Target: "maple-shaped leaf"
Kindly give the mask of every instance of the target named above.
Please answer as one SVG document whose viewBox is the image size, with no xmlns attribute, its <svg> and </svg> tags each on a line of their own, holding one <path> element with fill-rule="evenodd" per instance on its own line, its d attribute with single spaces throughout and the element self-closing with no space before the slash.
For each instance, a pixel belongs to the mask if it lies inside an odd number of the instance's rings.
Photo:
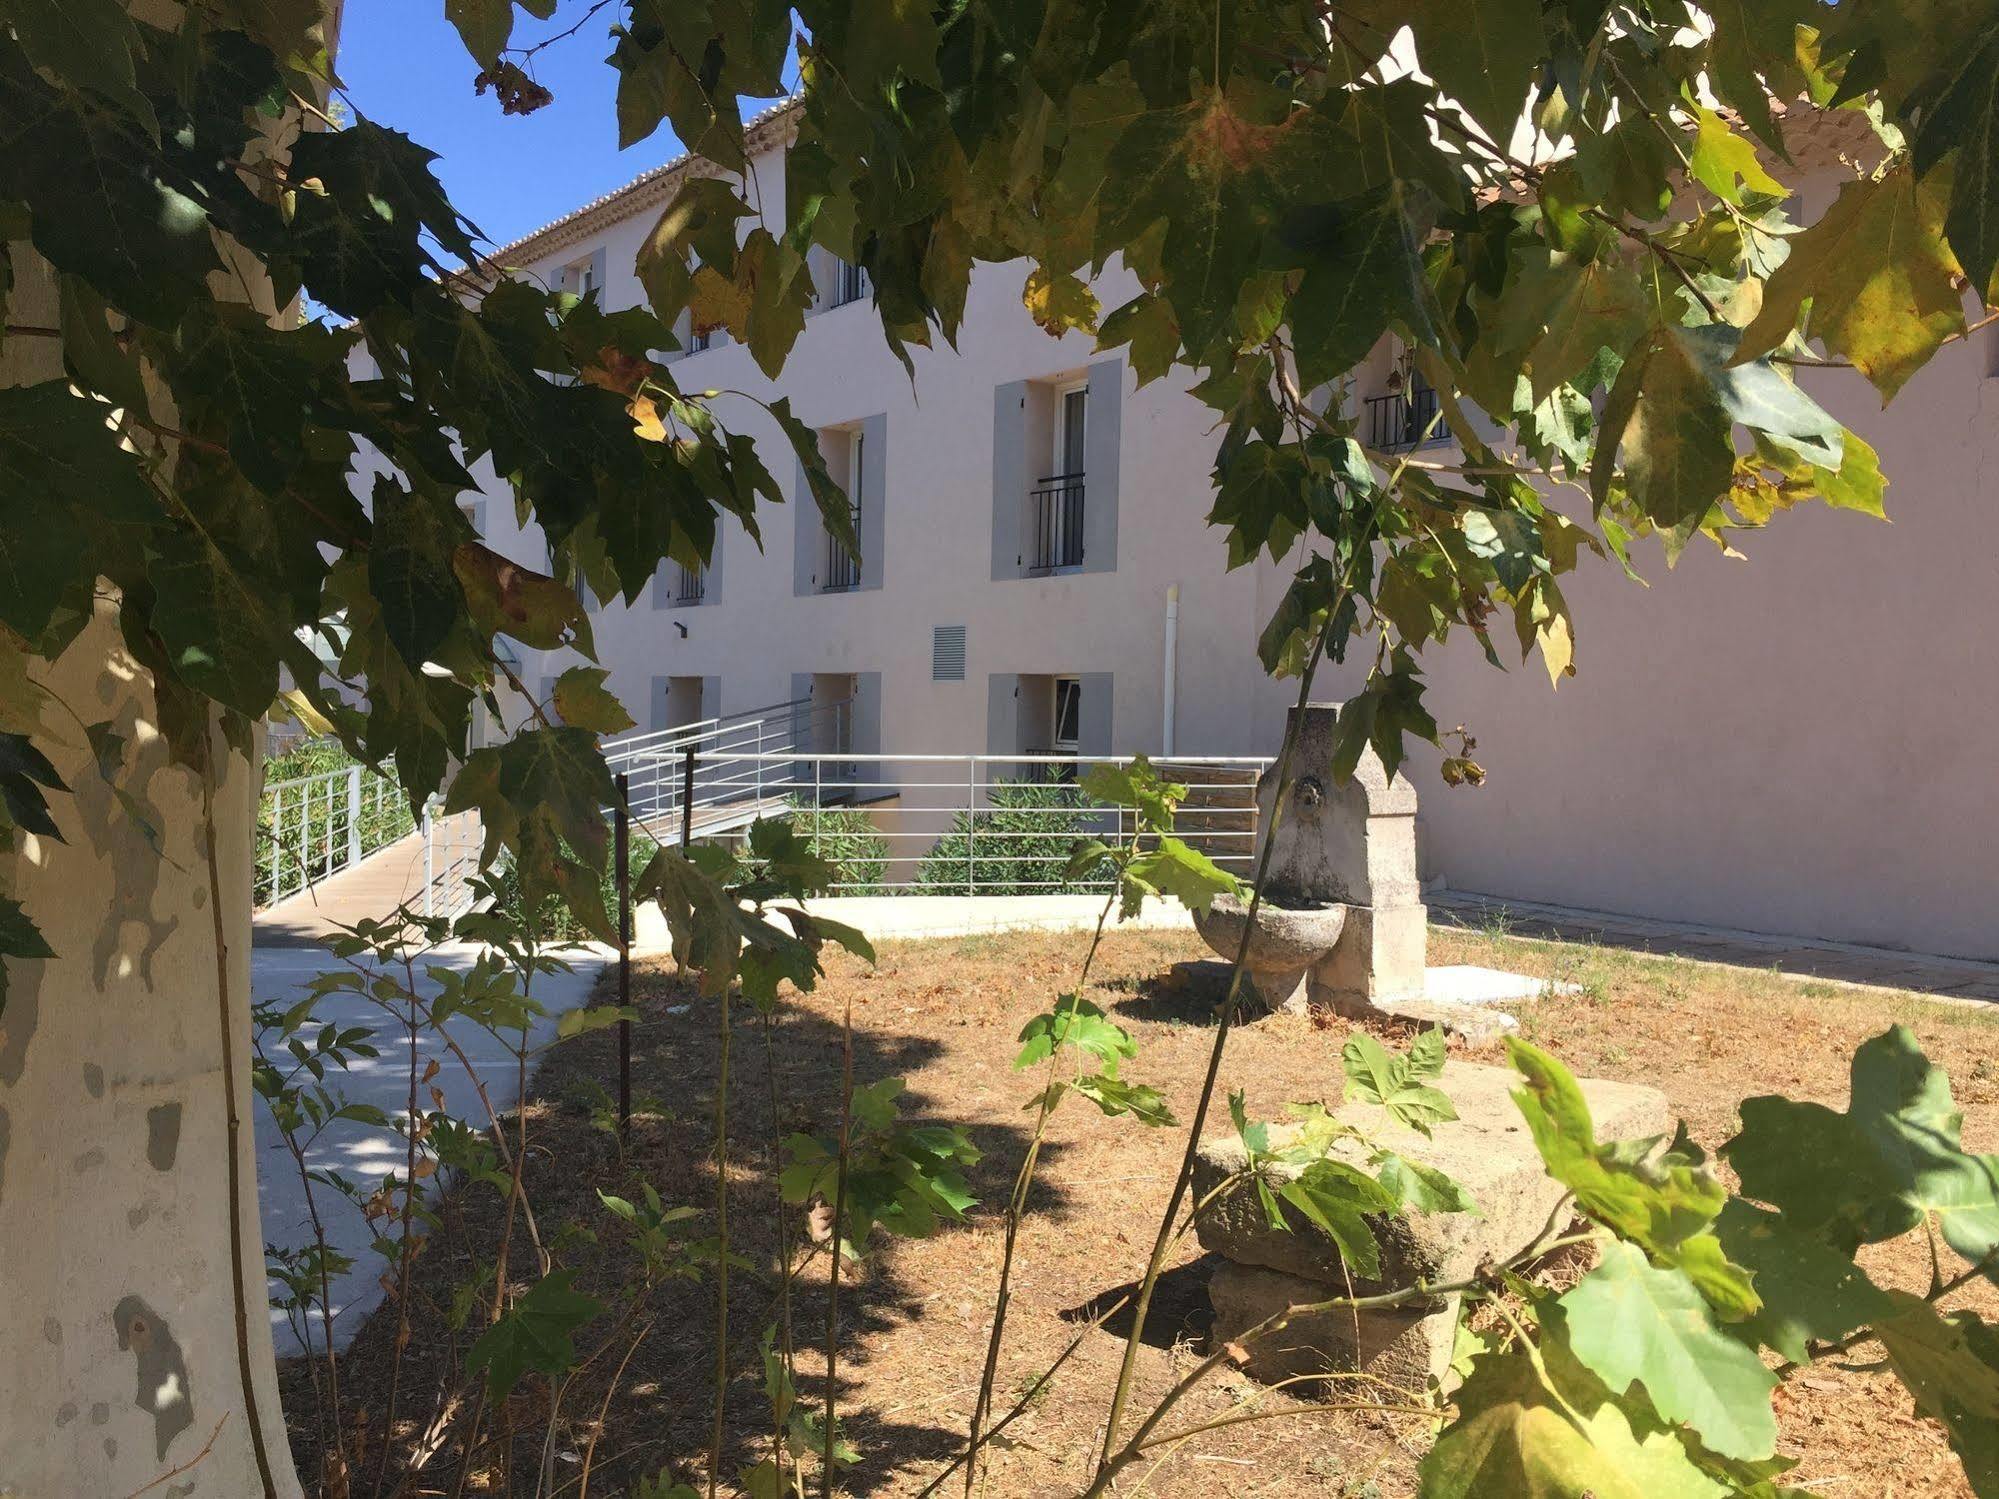
<svg viewBox="0 0 1999 1499">
<path fill-rule="evenodd" d="M 525 1372 L 533 1371 L 554 1379 L 567 1372 L 578 1361 L 573 1334 L 604 1311 L 602 1302 L 573 1289 L 574 1270 L 561 1269 L 550 1272 L 527 1290 L 475 1342 L 466 1356 L 467 1373 L 486 1372 L 489 1400 L 504 1400 Z"/>
</svg>

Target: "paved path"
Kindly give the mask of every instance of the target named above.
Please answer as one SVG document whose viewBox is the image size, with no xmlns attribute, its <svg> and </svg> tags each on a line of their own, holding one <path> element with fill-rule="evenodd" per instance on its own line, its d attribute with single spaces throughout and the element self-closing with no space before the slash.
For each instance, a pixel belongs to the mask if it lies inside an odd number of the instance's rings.
<svg viewBox="0 0 1999 1499">
<path fill-rule="evenodd" d="M 1670 922 L 1455 891 L 1427 893 L 1433 921 L 1481 929 L 1501 925 L 1511 935 L 1561 941 L 1584 942 L 1764 970 L 1774 969 L 1790 976 L 1929 993 L 1966 1000 L 1999 1001 L 1999 963 Z"/>
<path fill-rule="evenodd" d="M 328 1087 L 398 1118 L 407 1108 L 409 1052 L 386 1015 L 360 996 L 342 992 L 323 999 L 317 1014 L 328 1023 L 374 1027 L 382 1054 L 328 1078 Z M 336 1338 L 343 1346 L 383 1294 L 378 1281 L 385 1267 L 370 1248 L 371 1232 L 357 1208 L 331 1188 L 315 1184 L 314 1194 L 332 1246 L 353 1259 L 353 1268 L 333 1281 L 331 1299 L 337 1315 Z M 312 1242 L 305 1186 L 269 1111 L 260 1101 L 255 1110 L 260 1203 L 265 1241 L 295 1247 Z M 385 1130 L 344 1122 L 329 1127 L 307 1156 L 310 1168 L 345 1172 L 366 1191 L 404 1163 L 400 1142 Z M 251 986 L 258 1001 L 296 999 L 312 976 L 340 965 L 329 954 L 304 947 L 254 947 Z M 532 993 L 549 1013 L 530 1032 L 529 1045 L 540 1046 L 553 1037 L 558 1015 L 586 1001 L 610 950 L 596 946 L 571 955 L 572 973 L 538 977 Z M 510 1109 L 518 1097 L 516 1060 L 494 1037 L 461 1018 L 444 1026 L 483 1078 L 496 1111 Z M 419 1038 L 420 1067 L 434 1058 L 441 1068 L 434 1080 L 452 1114 L 482 1124 L 485 1110 L 462 1064 L 435 1035 Z M 468 944 L 452 944 L 427 955 L 425 965 L 464 971 L 480 950 Z M 300 1352 L 299 1340 L 282 1313 L 273 1309 L 270 1321 L 279 1356 Z M 315 1315 L 311 1334 L 317 1348 L 322 1329 Z"/>
<path fill-rule="evenodd" d="M 315 885 L 254 915 L 254 946 L 259 947 L 317 947 L 341 925 L 351 925 L 365 918 L 383 918 L 406 901 L 420 909 L 426 881 L 425 846 L 420 828 Z M 478 835 L 477 814 L 463 813 L 435 820 L 437 860 L 447 860 L 447 850 L 476 852 Z M 433 869 L 441 883 L 446 870 Z"/>
</svg>

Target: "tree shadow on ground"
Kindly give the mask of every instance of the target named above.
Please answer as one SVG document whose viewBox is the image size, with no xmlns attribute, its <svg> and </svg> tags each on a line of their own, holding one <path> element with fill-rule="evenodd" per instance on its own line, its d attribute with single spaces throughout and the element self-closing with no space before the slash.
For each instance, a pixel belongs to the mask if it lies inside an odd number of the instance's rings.
<svg viewBox="0 0 1999 1499">
<path fill-rule="evenodd" d="M 622 1144 L 612 1124 L 619 1054 L 615 1028 L 580 1036 L 547 1052 L 527 1091 L 528 1140 L 524 1181 L 542 1243 L 576 1274 L 575 1286 L 613 1309 L 577 1333 L 577 1349 L 594 1361 L 561 1401 L 553 1439 L 562 1478 L 576 1476 L 576 1459 L 604 1410 L 591 1487 L 615 1495 L 669 1467 L 684 1478 L 704 1470 L 712 1417 L 717 1300 L 712 1278 L 669 1280 L 634 1304 L 615 1300 L 638 1267 L 630 1230 L 603 1207 L 600 1192 L 636 1200 L 649 1184 L 665 1203 L 702 1211 L 695 1236 L 714 1233 L 717 1175 L 712 1105 L 728 1075 L 730 1243 L 745 1262 L 730 1271 L 722 1475 L 726 1480 L 770 1454 L 774 1437 L 761 1345 L 785 1320 L 780 1243 L 790 1233 L 799 1267 L 787 1298 L 801 1401 L 824 1402 L 828 1255 L 804 1251 L 806 1209 L 778 1202 L 783 1139 L 796 1132 L 830 1138 L 838 1132 L 844 1042 L 838 1012 L 789 999 L 767 1025 L 747 1001 L 731 999 L 726 1062 L 718 1003 L 664 972 L 634 975 L 633 1120 Z M 441 1314 L 461 1287 L 489 1277 L 504 1228 L 504 1197 L 490 1186 L 459 1187 L 447 1193 L 414 1275 L 412 1333 L 403 1353 L 394 1471 L 410 1464 L 435 1409 L 466 1394 L 451 1377 L 480 1324 L 453 1335 Z M 928 1297 L 902 1279 L 879 1231 L 862 1268 L 844 1267 L 838 1295 L 839 1402 L 848 1396 L 888 1331 L 929 1317 Z M 887 1028 L 873 1011 L 851 1031 L 854 1086 L 898 1076 L 913 1079 L 900 1102 L 907 1123 L 957 1122 L 966 1116 L 959 1099 L 926 1092 L 919 1075 L 945 1058 L 940 1041 Z M 951 1458 L 963 1439 L 960 1423 L 929 1424 L 858 1411 L 847 1435 L 863 1449 L 861 1462 L 842 1476 L 844 1493 L 874 1493 L 905 1469 Z M 1027 1145 L 1027 1118 L 1009 1101 L 999 1122 L 989 1110 L 968 1127 L 983 1156 L 964 1175 L 984 1214 L 1002 1209 Z M 496 1419 L 511 1438 L 483 1459 L 511 1463 L 514 1492 L 531 1493 L 550 1438 L 548 1386 L 531 1375 Z M 397 1318 L 392 1300 L 366 1320 L 340 1364 L 349 1410 L 373 1397 L 376 1429 L 395 1356 Z M 287 1416 L 301 1472 L 318 1471 L 312 1371 L 296 1360 L 285 1368 Z M 1047 1173 L 1037 1182 L 1030 1211 L 1065 1214 L 1071 1203 Z M 459 1455 L 448 1449 L 428 1461 L 425 1478 L 451 1491 Z M 533 1252 L 516 1231 L 512 1276 L 517 1285 L 536 1278 Z M 1041 1152 L 1044 1169 L 1059 1162 L 1063 1147 L 1052 1141 Z M 614 1385 L 610 1376 L 649 1324 Z"/>
<path fill-rule="evenodd" d="M 1213 1311 L 1207 1286 L 1222 1257 L 1209 1253 L 1161 1272 L 1156 1282 L 1141 1342 L 1164 1351 L 1186 1344 L 1205 1346 L 1212 1327 Z M 1132 1281 L 1100 1291 L 1081 1304 L 1063 1310 L 1061 1317 L 1080 1326 L 1101 1315 L 1105 1308 L 1125 1303 L 1102 1322 L 1104 1331 L 1121 1340 L 1128 1339 L 1135 1321 L 1135 1302 L 1140 1282 Z"/>
</svg>

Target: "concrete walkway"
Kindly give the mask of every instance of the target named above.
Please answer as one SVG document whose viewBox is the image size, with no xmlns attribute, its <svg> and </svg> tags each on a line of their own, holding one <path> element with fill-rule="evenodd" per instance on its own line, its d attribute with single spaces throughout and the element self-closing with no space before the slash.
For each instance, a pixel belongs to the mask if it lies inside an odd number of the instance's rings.
<svg viewBox="0 0 1999 1499">
<path fill-rule="evenodd" d="M 1457 891 L 1427 892 L 1433 922 L 1483 930 L 1502 929 L 1509 935 L 1567 942 L 1584 942 L 1849 984 L 1920 992 L 1964 1000 L 1999 1001 L 1999 963 L 1656 920 Z"/>
<path fill-rule="evenodd" d="M 330 1070 L 326 1086 L 351 1101 L 373 1104 L 394 1119 L 407 1111 L 409 1052 L 391 1017 L 361 996 L 343 992 L 324 998 L 316 1014 L 323 1023 L 372 1027 L 381 1056 L 357 1061 L 349 1071 Z M 312 1191 L 331 1246 L 355 1261 L 332 1285 L 336 1341 L 343 1346 L 384 1293 L 378 1281 L 386 1268 L 371 1248 L 372 1233 L 357 1206 L 330 1187 L 316 1183 Z M 266 1242 L 300 1248 L 313 1240 L 304 1183 L 269 1110 L 260 1100 L 255 1109 L 259 1197 Z M 306 1155 L 309 1168 L 346 1173 L 365 1194 L 405 1163 L 402 1143 L 388 1131 L 345 1121 L 330 1126 Z M 611 950 L 596 946 L 570 954 L 571 973 L 539 976 L 531 993 L 548 1012 L 529 1032 L 529 1047 L 541 1047 L 554 1037 L 558 1015 L 585 1002 Z M 258 946 L 252 953 L 252 988 L 257 1001 L 294 1001 L 312 977 L 341 965 L 327 953 L 304 948 Z M 516 1102 L 518 1070 L 514 1056 L 493 1036 L 462 1018 L 447 1021 L 444 1028 L 482 1078 L 495 1109 L 504 1113 Z M 486 1123 L 485 1109 L 463 1065 L 436 1035 L 419 1037 L 419 1069 L 435 1059 L 440 1069 L 431 1083 L 443 1091 L 446 1109 L 478 1126 Z M 481 949 L 467 943 L 434 949 L 419 966 L 467 970 Z M 299 1340 L 282 1313 L 273 1308 L 270 1321 L 278 1354 L 283 1357 L 301 1351 Z M 314 1346 L 320 1347 L 322 1327 L 315 1313 L 310 1331 Z M 427 994 L 437 987 L 419 978 Z"/>
<path fill-rule="evenodd" d="M 420 907 L 426 881 L 424 838 L 420 828 L 311 887 L 255 914 L 253 921 L 255 947 L 316 947 L 338 928 L 368 918 L 384 918 L 404 902 Z M 435 820 L 436 843 L 440 851 L 476 847 L 478 835 L 476 813 L 463 813 Z M 441 879 L 445 870 L 434 871 Z"/>
</svg>

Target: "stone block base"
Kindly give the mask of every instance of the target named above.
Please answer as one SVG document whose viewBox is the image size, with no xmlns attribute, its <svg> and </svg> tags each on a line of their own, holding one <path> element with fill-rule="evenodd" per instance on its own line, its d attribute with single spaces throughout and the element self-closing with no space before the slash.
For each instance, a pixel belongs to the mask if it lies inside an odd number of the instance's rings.
<svg viewBox="0 0 1999 1499">
<path fill-rule="evenodd" d="M 1531 1244 L 1545 1227 L 1565 1190 L 1548 1175 L 1510 1092 L 1520 1083 L 1513 1068 L 1448 1061 L 1437 1083 L 1461 1117 L 1437 1124 L 1428 1138 L 1395 1124 L 1376 1106 L 1348 1102 L 1334 1112 L 1374 1143 L 1449 1174 L 1470 1194 L 1480 1213 L 1384 1215 L 1370 1220 L 1382 1248 L 1382 1281 L 1356 1284 L 1363 1293 L 1419 1283 L 1443 1283 L 1465 1278 L 1482 1260 L 1505 1261 Z M 1299 1219 L 1290 1233 L 1271 1228 L 1252 1188 L 1245 1182 L 1208 1205 L 1196 1227 L 1202 1246 L 1231 1260 L 1340 1288 L 1347 1274 L 1331 1238 Z M 1650 1087 L 1584 1078 L 1580 1084 L 1599 1141 L 1631 1140 L 1669 1133 L 1673 1118 L 1664 1095 Z M 1191 1187 L 1196 1201 L 1205 1200 L 1226 1178 L 1242 1173 L 1247 1159 L 1239 1137 L 1231 1133 L 1202 1142 Z M 1364 1167 L 1366 1152 L 1351 1144 L 1336 1149 L 1337 1156 Z M 1279 1186 L 1299 1169 L 1270 1166 L 1265 1179 Z M 1273 1149 L 1283 1146 L 1286 1126 L 1272 1130 Z"/>
<path fill-rule="evenodd" d="M 1301 1314 L 1281 1329 L 1246 1344 L 1245 1373 L 1265 1384 L 1319 1374 L 1366 1374 L 1375 1397 L 1387 1394 L 1373 1380 L 1420 1397 L 1434 1379 L 1441 1387 L 1447 1383 L 1459 1308 L 1455 1295 L 1443 1305 L 1357 1311 L 1349 1308 Z M 1214 1311 L 1213 1336 L 1217 1345 L 1234 1341 L 1265 1320 L 1292 1307 L 1344 1293 L 1342 1289 L 1268 1269 L 1222 1261 L 1209 1284 Z M 1306 1382 L 1289 1388 L 1298 1396 L 1335 1399 L 1356 1392 L 1356 1381 L 1333 1378 Z"/>
</svg>

